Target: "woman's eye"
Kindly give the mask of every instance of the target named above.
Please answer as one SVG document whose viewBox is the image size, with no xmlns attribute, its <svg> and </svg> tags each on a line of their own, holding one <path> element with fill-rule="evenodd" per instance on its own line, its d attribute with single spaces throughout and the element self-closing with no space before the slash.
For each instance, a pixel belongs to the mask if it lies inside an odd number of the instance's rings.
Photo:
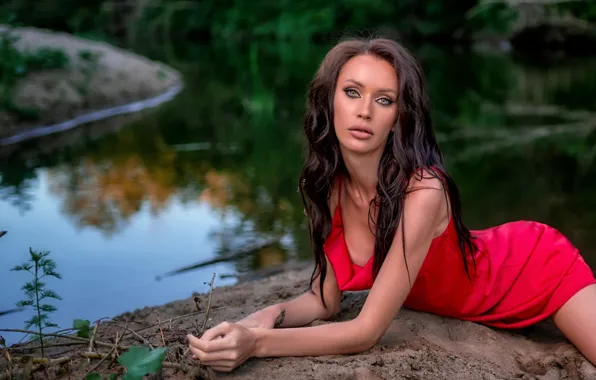
<svg viewBox="0 0 596 380">
<path fill-rule="evenodd" d="M 391 105 L 393 102 L 389 99 L 385 98 L 381 98 L 380 100 L 379 98 L 379 102 L 383 105 Z"/>
<path fill-rule="evenodd" d="M 358 95 L 357 91 L 356 91 L 352 89 L 346 89 L 345 92 L 348 96 L 353 97 L 358 97 Z"/>
</svg>

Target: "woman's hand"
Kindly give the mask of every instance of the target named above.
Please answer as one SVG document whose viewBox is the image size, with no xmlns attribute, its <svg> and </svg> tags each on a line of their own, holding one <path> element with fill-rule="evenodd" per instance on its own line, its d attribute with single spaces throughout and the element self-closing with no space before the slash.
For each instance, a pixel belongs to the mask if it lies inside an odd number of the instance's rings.
<svg viewBox="0 0 596 380">
<path fill-rule="evenodd" d="M 256 334 L 248 328 L 240 324 L 236 324 L 227 322 L 224 322 L 206 331 L 200 339 L 190 334 L 187 337 L 192 358 L 197 359 L 204 365 L 212 367 L 215 371 L 229 372 L 241 364 L 252 356 L 256 349 Z"/>
</svg>

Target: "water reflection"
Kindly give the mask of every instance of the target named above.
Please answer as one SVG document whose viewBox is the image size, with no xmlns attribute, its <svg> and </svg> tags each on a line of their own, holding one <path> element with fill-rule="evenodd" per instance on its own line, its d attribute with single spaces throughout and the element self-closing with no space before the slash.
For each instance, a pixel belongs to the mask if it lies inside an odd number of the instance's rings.
<svg viewBox="0 0 596 380">
<path fill-rule="evenodd" d="M 216 217 L 208 228 L 195 232 L 214 245 L 214 255 L 221 255 L 260 239 L 277 238 L 285 244 L 235 261 L 234 271 L 244 271 L 282 263 L 291 257 L 310 258 L 302 205 L 295 188 L 303 149 L 300 131 L 306 86 L 326 48 L 307 45 L 287 49 L 282 45 L 255 45 L 240 49 L 193 47 L 166 50 L 168 60 L 185 74 L 186 87 L 176 100 L 121 128 L 107 128 L 105 132 L 74 138 L 69 134 L 28 142 L 10 150 L 3 149 L 0 163 L 1 215 L 13 207 L 21 214 L 8 221 L 2 217 L 0 228 L 9 230 L 20 223 L 31 223 L 26 214 L 35 212 L 35 206 L 53 215 L 53 220 L 101 233 L 104 238 L 95 240 L 99 247 L 131 246 L 126 234 L 143 232 L 146 215 L 168 225 L 179 222 L 167 218 L 173 208 L 192 210 L 207 205 Z M 543 70 L 500 55 L 461 54 L 425 47 L 416 51 L 426 69 L 435 125 L 450 169 L 461 188 L 465 218 L 471 228 L 481 228 L 515 219 L 533 219 L 552 224 L 568 235 L 596 268 L 596 237 L 588 232 L 596 230 L 596 200 L 592 195 L 596 186 L 596 141 L 594 107 L 596 76 L 592 61 L 562 62 Z M 193 255 L 184 263 L 173 263 L 159 273 L 138 273 L 145 279 L 207 257 Z M 90 244 L 84 233 L 65 246 L 65 255 L 75 255 L 75 247 Z M 65 237 L 59 233 L 48 234 L 41 230 L 40 246 Z M 182 244 L 191 237 L 170 231 L 164 240 Z M 49 192 L 43 203 L 35 202 L 43 191 L 39 177 L 45 176 Z M 17 247 L 22 251 L 30 242 L 24 234 Z M 188 223 L 196 223 L 204 214 L 196 213 Z M 91 268 L 103 253 L 85 263 Z"/>
</svg>

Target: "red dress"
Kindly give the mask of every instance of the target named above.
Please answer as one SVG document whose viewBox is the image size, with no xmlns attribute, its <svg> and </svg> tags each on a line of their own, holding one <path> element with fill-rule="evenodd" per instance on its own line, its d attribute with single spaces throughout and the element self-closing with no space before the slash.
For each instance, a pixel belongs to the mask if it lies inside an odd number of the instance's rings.
<svg viewBox="0 0 596 380">
<path fill-rule="evenodd" d="M 426 258 L 409 294 L 404 303 L 404 307 L 448 317 L 482 323 L 493 327 L 514 329 L 526 327 L 548 318 L 572 296 L 583 288 L 596 282 L 593 272 L 570 241 L 557 230 L 541 223 L 530 221 L 517 221 L 482 230 L 470 230 L 479 249 L 475 255 L 476 271 L 470 265 L 471 283 L 465 272 L 457 234 L 451 217 L 445 232 L 433 240 Z M 341 210 L 341 182 L 339 182 L 338 203 L 332 222 L 332 228 L 324 246 L 325 252 L 331 264 L 341 291 L 369 290 L 373 284 L 372 268 L 374 255 L 365 266 L 361 267 L 352 263 L 344 237 Z"/>
</svg>

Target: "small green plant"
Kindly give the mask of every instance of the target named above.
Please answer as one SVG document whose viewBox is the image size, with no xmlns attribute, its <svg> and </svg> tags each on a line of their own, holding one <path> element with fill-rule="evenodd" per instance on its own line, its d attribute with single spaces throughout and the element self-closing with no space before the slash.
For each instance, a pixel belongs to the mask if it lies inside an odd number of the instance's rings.
<svg viewBox="0 0 596 380">
<path fill-rule="evenodd" d="M 42 357 L 45 356 L 44 350 L 43 329 L 50 327 L 57 327 L 57 325 L 49 321 L 49 314 L 57 310 L 54 305 L 42 303 L 43 300 L 51 298 L 61 300 L 61 297 L 53 291 L 46 288 L 46 284 L 40 280 L 49 277 L 53 277 L 61 279 L 61 275 L 55 271 L 56 265 L 54 261 L 48 257 L 50 251 L 44 251 L 38 252 L 29 247 L 30 257 L 28 261 L 11 269 L 11 271 L 24 271 L 28 272 L 33 276 L 33 280 L 27 282 L 21 287 L 28 299 L 17 302 L 18 307 L 32 307 L 36 313 L 29 320 L 25 321 L 26 330 L 34 326 L 38 329 Z"/>
<path fill-rule="evenodd" d="M 122 379 L 123 380 L 142 380 L 146 375 L 157 374 L 161 372 L 167 349 L 164 347 L 152 349 L 144 346 L 133 346 L 128 349 L 128 351 L 119 356 L 117 360 L 122 366 L 126 368 L 126 372 Z M 93 372 L 86 376 L 86 380 L 101 380 L 102 378 L 100 374 L 96 372 Z M 116 374 L 109 374 L 108 380 L 116 379 Z"/>
<path fill-rule="evenodd" d="M 91 327 L 90 322 L 89 320 L 77 319 L 76 318 L 73 322 L 73 329 L 77 331 L 77 336 L 79 337 L 86 338 L 90 338 Z"/>
</svg>

